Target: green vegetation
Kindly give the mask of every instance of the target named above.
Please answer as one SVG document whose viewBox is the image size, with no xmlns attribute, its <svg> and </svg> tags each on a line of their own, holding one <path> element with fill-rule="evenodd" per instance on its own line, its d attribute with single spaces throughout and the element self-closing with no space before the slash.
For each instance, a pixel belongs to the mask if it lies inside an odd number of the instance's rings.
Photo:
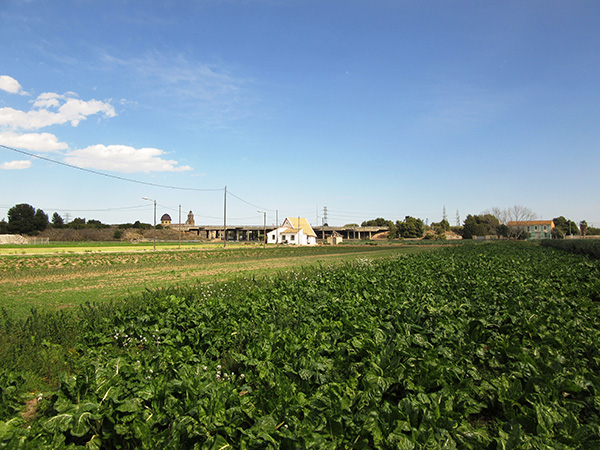
<svg viewBox="0 0 600 450">
<path fill-rule="evenodd" d="M 525 243 L 506 243 L 460 246 L 377 261 L 365 255 L 341 267 L 317 266 L 258 279 L 249 276 L 224 283 L 202 284 L 147 293 L 119 307 L 87 306 L 76 315 L 44 316 L 17 323 L 3 322 L 0 358 L 0 445 L 9 448 L 248 448 L 387 448 L 542 449 L 597 448 L 600 444 L 600 351 L 597 344 L 600 339 L 600 261 Z M 60 384 L 54 391 L 26 394 L 27 379 L 53 367 Z"/>
<path fill-rule="evenodd" d="M 102 302 L 173 284 L 185 284 L 229 279 L 241 273 L 259 275 L 290 267 L 346 260 L 367 253 L 372 258 L 400 253 L 417 252 L 424 249 L 393 246 L 285 247 L 229 246 L 225 249 L 212 245 L 182 245 L 195 250 L 176 250 L 177 243 L 158 243 L 159 252 L 152 252 L 152 243 L 124 246 L 87 243 L 56 247 L 52 246 L 41 246 L 22 249 L 17 247 L 13 251 L 60 251 L 60 254 L 26 256 L 14 255 L 0 257 L 0 294 L 3 308 L 22 318 L 33 308 L 42 311 L 53 311 L 59 309 L 70 309 L 90 301 Z M 125 253 L 116 253 L 125 249 L 132 250 Z"/>
<path fill-rule="evenodd" d="M 563 240 L 556 240 L 545 240 L 540 243 L 547 247 L 551 247 L 572 253 L 586 255 L 600 259 L 600 240 L 595 239 L 593 240 L 573 239 Z"/>
<path fill-rule="evenodd" d="M 8 222 L 6 225 L 6 232 L 13 234 L 34 234 L 46 229 L 49 223 L 47 214 L 45 214 L 43 210 L 39 209 L 37 210 L 30 205 L 26 204 L 19 204 L 12 207 L 8 210 Z"/>
</svg>

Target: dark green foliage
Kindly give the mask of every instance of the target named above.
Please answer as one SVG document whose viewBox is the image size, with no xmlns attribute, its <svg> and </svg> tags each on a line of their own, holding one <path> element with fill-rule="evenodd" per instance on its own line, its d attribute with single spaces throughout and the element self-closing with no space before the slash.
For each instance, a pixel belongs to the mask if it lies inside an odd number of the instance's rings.
<svg viewBox="0 0 600 450">
<path fill-rule="evenodd" d="M 395 225 L 396 225 L 395 232 L 396 233 L 394 237 L 401 238 L 419 238 L 423 237 L 424 229 L 424 224 L 422 220 L 410 216 L 406 216 L 404 221 L 397 221 Z"/>
<path fill-rule="evenodd" d="M 554 218 L 553 221 L 556 229 L 560 230 L 564 236 L 580 235 L 580 231 L 578 225 L 574 221 L 566 219 L 564 216 L 559 216 L 561 217 Z"/>
<path fill-rule="evenodd" d="M 362 221 L 361 226 L 378 226 L 382 227 L 385 226 L 389 226 L 387 227 L 393 226 L 393 221 L 384 219 L 385 218 L 379 218 L 370 220 L 366 221 Z"/>
<path fill-rule="evenodd" d="M 56 212 L 53 214 L 52 221 L 52 226 L 55 228 L 62 228 L 65 226 L 63 218 Z"/>
<path fill-rule="evenodd" d="M 8 221 L 7 232 L 14 234 L 30 234 L 42 231 L 48 227 L 48 217 L 42 209 L 37 210 L 32 206 L 28 204 L 18 204 L 8 210 Z"/>
<path fill-rule="evenodd" d="M 0 410 L 0 445 L 27 448 L 262 448 L 435 448 L 488 449 L 597 448 L 600 444 L 600 348 L 600 302 L 598 298 L 600 263 L 588 258 L 533 245 L 510 243 L 461 246 L 377 263 L 364 258 L 337 269 L 323 267 L 278 275 L 266 280 L 242 279 L 232 283 L 184 287 L 150 293 L 127 307 L 104 311 L 91 308 L 79 321 L 71 375 L 65 374 L 59 389 L 45 396 L 30 429 L 8 425 L 15 417 L 9 403 Z M 19 382 L 5 374 L 0 381 L 16 388 L 6 397 L 17 398 Z"/>
<path fill-rule="evenodd" d="M 431 227 L 437 234 L 441 235 L 443 234 L 451 228 L 449 222 L 445 219 L 444 219 L 438 223 L 434 222 L 431 225 Z"/>
<path fill-rule="evenodd" d="M 477 236 L 486 236 L 490 235 L 495 236 L 501 235 L 506 232 L 505 228 L 501 228 L 501 225 L 498 219 L 494 216 L 490 214 L 485 214 L 481 215 L 468 215 L 464 223 L 462 235 L 464 239 L 472 239 Z"/>
<path fill-rule="evenodd" d="M 556 240 L 545 240 L 541 242 L 543 246 L 552 247 L 572 253 L 586 255 L 596 258 L 600 258 L 600 239 L 594 239 L 588 240 L 578 239 Z"/>
<path fill-rule="evenodd" d="M 586 231 L 586 235 L 600 235 L 600 228 L 591 227 L 587 227 Z"/>
</svg>

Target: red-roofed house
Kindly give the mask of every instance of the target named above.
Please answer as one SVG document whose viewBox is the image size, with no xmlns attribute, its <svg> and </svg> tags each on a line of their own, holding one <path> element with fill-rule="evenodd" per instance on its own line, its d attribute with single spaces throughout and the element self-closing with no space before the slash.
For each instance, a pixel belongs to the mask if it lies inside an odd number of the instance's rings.
<svg viewBox="0 0 600 450">
<path fill-rule="evenodd" d="M 518 227 L 522 227 L 525 231 L 529 239 L 550 239 L 551 237 L 552 228 L 555 226 L 553 220 L 535 220 L 531 221 L 512 221 L 507 223 L 508 228 Z"/>
</svg>

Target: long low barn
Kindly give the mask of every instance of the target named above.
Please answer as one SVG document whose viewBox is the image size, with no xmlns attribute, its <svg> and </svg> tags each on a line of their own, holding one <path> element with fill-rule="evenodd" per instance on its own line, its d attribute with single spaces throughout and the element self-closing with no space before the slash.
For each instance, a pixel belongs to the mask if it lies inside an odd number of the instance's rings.
<svg viewBox="0 0 600 450">
<path fill-rule="evenodd" d="M 377 234 L 388 231 L 388 227 L 383 226 L 353 227 L 315 226 L 313 228 L 318 240 L 324 240 L 337 233 L 345 240 L 370 240 Z M 227 225 L 227 241 L 260 241 L 265 228 L 262 226 Z M 223 233 L 223 226 L 211 225 L 202 226 L 202 225 L 191 226 L 182 224 L 181 229 L 190 232 L 196 232 L 200 238 L 209 240 L 216 239 L 222 239 Z M 266 229 L 267 233 L 275 228 L 267 225 Z M 171 228 L 176 229 L 180 227 L 176 224 L 170 224 Z"/>
</svg>

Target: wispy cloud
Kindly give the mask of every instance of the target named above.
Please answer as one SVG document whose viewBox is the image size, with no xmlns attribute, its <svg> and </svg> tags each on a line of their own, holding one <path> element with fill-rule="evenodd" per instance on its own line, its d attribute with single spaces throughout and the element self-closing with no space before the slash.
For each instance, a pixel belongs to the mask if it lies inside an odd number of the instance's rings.
<svg viewBox="0 0 600 450">
<path fill-rule="evenodd" d="M 138 85 L 142 85 L 146 95 L 159 97 L 162 105 L 174 105 L 181 115 L 200 118 L 205 122 L 222 122 L 246 116 L 249 112 L 249 105 L 252 101 L 252 95 L 248 87 L 251 80 L 235 74 L 222 63 L 210 63 L 197 61 L 183 53 L 174 55 L 152 51 L 138 58 L 124 59 L 105 53 L 102 60 L 109 67 L 115 67 L 129 75 Z"/>
<path fill-rule="evenodd" d="M 423 113 L 421 118 L 428 127 L 443 129 L 466 130 L 488 122 L 512 107 L 518 100 L 515 93 L 495 91 L 483 88 L 471 87 L 463 87 L 451 85 L 432 87 L 429 91 L 422 94 L 425 99 L 423 106 Z"/>
</svg>

